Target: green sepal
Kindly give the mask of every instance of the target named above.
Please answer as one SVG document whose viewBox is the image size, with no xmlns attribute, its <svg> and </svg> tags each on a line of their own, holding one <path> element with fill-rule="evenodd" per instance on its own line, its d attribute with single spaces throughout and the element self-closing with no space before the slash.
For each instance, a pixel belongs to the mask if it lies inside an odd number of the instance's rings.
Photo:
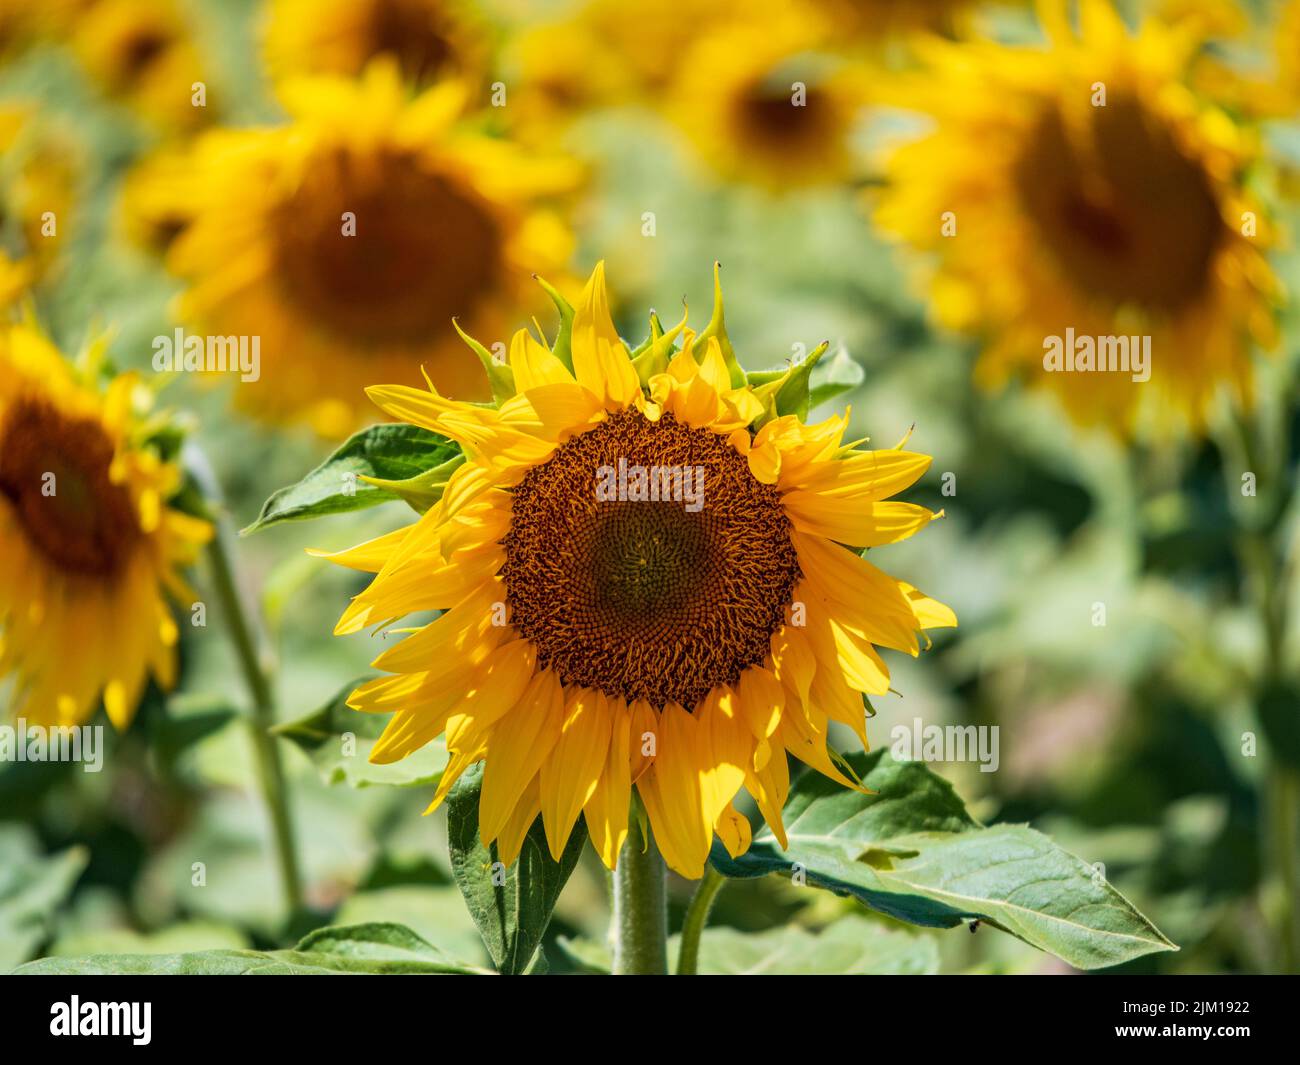
<svg viewBox="0 0 1300 1065">
<path fill-rule="evenodd" d="M 802 361 L 783 371 L 761 371 L 749 376 L 749 382 L 756 396 L 767 408 L 767 412 L 755 421 L 755 426 L 760 427 L 767 422 L 781 416 L 794 415 L 801 419 L 806 418 L 810 403 L 810 378 L 813 369 L 829 347 L 829 341 L 823 341 Z M 767 378 L 756 383 L 754 379 L 759 377 Z"/>
<path fill-rule="evenodd" d="M 572 337 L 575 309 L 555 288 L 542 278 L 534 275 L 535 279 L 553 301 L 560 316 L 560 323 L 555 340 L 551 347 L 551 351 L 569 371 L 573 373 L 572 346 Z"/>
<path fill-rule="evenodd" d="M 669 360 L 677 350 L 676 341 L 686 326 L 688 312 L 684 309 L 683 318 L 672 330 L 665 332 L 655 312 L 651 311 L 650 322 L 651 332 L 645 343 L 632 353 L 632 364 L 643 388 L 647 388 L 652 377 L 666 372 Z"/>
<path fill-rule="evenodd" d="M 397 494 L 419 513 L 425 513 L 440 500 L 453 472 L 464 463 L 466 456 L 462 453 L 431 469 L 410 478 L 398 480 L 390 480 L 363 475 L 359 479 L 380 489 Z"/>
<path fill-rule="evenodd" d="M 489 381 L 494 406 L 498 406 L 515 395 L 516 389 L 512 370 L 507 363 L 496 360 L 482 344 L 467 334 L 454 317 L 452 323 L 460 337 L 475 353 L 483 365 Z"/>
</svg>

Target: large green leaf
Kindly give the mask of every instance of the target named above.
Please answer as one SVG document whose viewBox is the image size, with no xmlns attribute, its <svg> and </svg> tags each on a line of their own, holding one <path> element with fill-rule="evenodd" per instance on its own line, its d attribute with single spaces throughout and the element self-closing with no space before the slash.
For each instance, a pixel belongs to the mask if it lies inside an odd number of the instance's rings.
<svg viewBox="0 0 1300 1065">
<path fill-rule="evenodd" d="M 278 490 L 265 502 L 257 519 L 242 531 L 245 535 L 283 522 L 305 520 L 325 515 L 358 510 L 403 497 L 393 482 L 413 482 L 426 494 L 439 492 L 438 486 L 421 478 L 434 469 L 455 460 L 460 452 L 456 444 L 419 426 L 401 423 L 376 425 L 356 433 L 321 464 L 295 484 Z M 383 487 L 366 482 L 365 477 L 385 481 Z"/>
<path fill-rule="evenodd" d="M 31 832 L 18 826 L 0 826 L 0 973 L 5 973 L 30 957 L 51 936 L 53 916 L 71 892 L 87 863 L 88 856 L 84 848 L 74 847 L 52 856 L 41 856 Z"/>
<path fill-rule="evenodd" d="M 918 925 L 948 927 L 977 918 L 1085 970 L 1114 965 L 1151 952 L 1178 949 L 1092 867 L 1025 825 L 981 826 L 971 818 L 950 785 L 919 763 L 897 763 L 883 751 L 851 755 L 846 759 L 874 795 L 849 790 L 810 770 L 794 780 L 785 816 L 790 848 L 783 852 L 767 828 L 757 835 L 749 852 L 734 860 L 718 845 L 711 856 L 716 869 L 731 877 L 754 877 L 773 872 L 807 878 L 807 883 L 857 898 L 878 911 Z"/>
<path fill-rule="evenodd" d="M 357 712 L 346 705 L 347 697 L 366 678 L 359 678 L 342 689 L 319 710 L 304 717 L 275 726 L 272 731 L 302 749 L 314 762 L 327 784 L 344 783 L 357 788 L 379 785 L 436 788 L 448 763 L 447 751 L 441 738 L 424 746 L 409 756 L 393 764 L 372 764 L 369 760 L 370 751 L 393 715 Z"/>
<path fill-rule="evenodd" d="M 289 951 L 214 950 L 179 954 L 106 954 L 75 958 L 46 958 L 18 968 L 17 973 L 25 975 L 91 975 L 126 974 L 189 975 L 322 975 L 336 973 L 371 974 L 480 974 L 488 971 L 451 958 L 404 926 L 387 922 L 351 926 L 324 928 L 310 934 Z"/>
<path fill-rule="evenodd" d="M 517 861 L 507 871 L 500 866 L 496 845 L 484 848 L 478 830 L 482 765 L 473 767 L 458 780 L 448 797 L 449 844 L 454 876 L 499 972 L 521 974 L 535 967 L 534 959 L 559 895 L 578 860 L 587 837 L 585 825 L 579 820 L 558 863 L 550 857 L 540 818 L 531 827 Z"/>
</svg>

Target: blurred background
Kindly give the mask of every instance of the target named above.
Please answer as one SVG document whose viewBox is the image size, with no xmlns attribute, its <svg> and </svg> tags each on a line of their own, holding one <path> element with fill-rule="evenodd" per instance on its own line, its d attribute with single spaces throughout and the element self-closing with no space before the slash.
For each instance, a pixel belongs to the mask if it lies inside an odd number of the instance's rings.
<svg viewBox="0 0 1300 1065">
<path fill-rule="evenodd" d="M 747 369 L 777 367 L 831 341 L 814 381 L 853 384 L 819 414 L 851 404 L 853 438 L 935 455 L 912 500 L 947 513 L 922 536 L 888 548 L 882 566 L 954 607 L 961 623 L 918 660 L 890 656 L 896 694 L 875 701 L 874 745 L 913 723 L 998 725 L 999 765 L 937 764 L 982 821 L 1028 821 L 1104 872 L 1181 950 L 1131 962 L 1136 972 L 1300 972 L 1296 857 L 1300 826 L 1300 638 L 1295 631 L 1296 315 L 1285 299 L 1300 264 L 1294 245 L 1298 5 L 1172 0 L 1118 5 L 1127 32 L 1047 40 L 1052 16 L 1028 4 L 827 0 L 804 4 L 398 0 L 0 0 L 0 305 L 30 310 L 66 352 L 107 329 L 113 363 L 141 371 L 187 424 L 215 470 L 236 527 L 370 420 L 360 386 L 455 376 L 472 398 L 479 363 L 452 335 L 452 312 L 489 348 L 536 315 L 549 334 L 555 321 L 530 272 L 568 291 L 604 258 L 622 335 L 639 342 L 651 308 L 673 323 L 685 298 L 697 326 L 708 319 L 714 260 L 721 261 L 731 339 Z M 220 625 L 182 626 L 180 681 L 170 694 L 151 686 L 129 730 L 105 728 L 106 766 L 0 764 L 0 972 L 40 955 L 278 945 L 316 924 L 396 919 L 466 960 L 487 960 L 447 866 L 444 813 L 423 818 L 438 757 L 375 768 L 293 738 L 283 741 L 308 909 L 285 914 L 242 719 L 248 700 Z M 239 541 L 240 585 L 260 604 L 276 659 L 275 704 L 283 722 L 310 716 L 365 672 L 383 636 L 332 637 L 333 622 L 364 579 L 304 554 L 348 546 L 406 523 L 410 511 L 395 503 L 304 525 L 282 525 Z M 1014 331 L 1061 308 L 1059 325 L 1156 336 L 1156 379 L 1134 400 L 1036 374 Z M 1004 190 L 1031 110 L 1071 83 L 1086 95 L 1095 81 L 1141 114 L 1118 141 L 1076 132 Z M 153 339 L 179 327 L 264 337 L 258 385 L 152 371 Z M 753 932 L 792 924 L 815 930 L 855 904 L 768 878 L 725 887 L 713 923 Z M 563 894 L 546 945 L 553 970 L 582 969 L 580 941 L 602 940 L 609 916 L 604 871 L 589 851 Z M 932 968 L 945 972 L 1056 972 L 1066 967 L 1006 935 L 935 932 Z M 1188 259 L 1188 168 L 1245 251 L 1222 254 L 1175 299 L 1148 278 L 1182 273 Z M 339 190 L 370 205 L 369 266 L 338 267 L 313 251 L 311 226 L 340 224 Z M 1094 215 L 1062 237 L 1035 217 L 1028 189 L 1069 185 L 1076 180 Z M 1073 270 L 1039 260 L 1105 250 L 1107 225 L 1149 250 L 1139 266 Z M 977 212 L 985 271 L 939 245 L 948 196 L 961 229 Z M 436 308 L 437 334 L 393 292 L 397 288 Z M 402 176 L 437 172 L 435 207 Z M 673 883 L 675 922 L 690 891 Z"/>
</svg>

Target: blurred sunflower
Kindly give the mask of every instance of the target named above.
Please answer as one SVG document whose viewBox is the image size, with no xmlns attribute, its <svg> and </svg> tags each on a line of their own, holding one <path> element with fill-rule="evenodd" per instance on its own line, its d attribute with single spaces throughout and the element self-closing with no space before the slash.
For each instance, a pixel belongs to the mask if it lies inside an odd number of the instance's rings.
<svg viewBox="0 0 1300 1065">
<path fill-rule="evenodd" d="M 189 145 L 170 143 L 139 159 L 125 174 L 120 190 L 117 221 L 124 237 L 139 248 L 157 254 L 164 253 L 194 217 L 196 196 L 193 186 L 192 157 Z"/>
<path fill-rule="evenodd" d="M 627 835 L 632 787 L 636 786 L 668 865 L 687 877 L 700 877 L 715 831 L 733 855 L 748 848 L 751 828 L 732 802 L 746 788 L 783 844 L 782 808 L 789 784 L 786 752 L 851 787 L 827 741 L 830 722 L 842 722 L 865 743 L 864 694 L 887 692 L 890 674 L 874 645 L 918 654 L 918 633 L 957 622 L 949 609 L 876 568 L 855 550 L 901 541 L 937 517 L 921 506 L 886 500 L 925 472 L 930 457 L 901 450 L 862 451 L 841 442 L 848 417 L 808 425 L 773 408 L 787 377 L 755 387 L 748 385 L 724 333 L 720 288 L 712 321 L 698 336 L 681 324 L 632 356 L 611 322 L 603 272 L 598 265 L 553 351 L 520 330 L 508 352 L 514 392 L 496 409 L 448 400 L 434 389 L 376 386 L 369 394 L 386 413 L 458 440 L 466 453 L 439 502 L 414 524 L 328 558 L 377 576 L 340 618 L 336 633 L 351 633 L 433 607 L 446 610 L 373 663 L 391 674 L 357 688 L 348 704 L 363 711 L 396 712 L 372 753 L 373 762 L 397 761 L 444 733 L 451 759 L 430 809 L 437 808 L 466 767 L 485 759 L 480 832 L 511 863 L 540 811 L 552 854 L 559 855 L 581 813 L 602 860 L 612 868 Z"/>
<path fill-rule="evenodd" d="M 14 304 L 29 287 L 33 279 L 32 267 L 29 261 L 21 259 L 12 259 L 0 248 L 0 312 Z"/>
<path fill-rule="evenodd" d="M 572 161 L 525 153 L 509 142 L 488 138 L 457 124 L 465 96 L 459 83 L 444 83 L 410 100 L 394 63 L 376 60 L 359 81 L 330 77 L 295 79 L 280 88 L 293 122 L 280 128 L 211 132 L 198 140 L 192 161 L 190 221 L 169 251 L 169 267 L 192 283 L 179 304 L 181 319 L 220 334 L 260 336 L 262 379 L 239 386 L 239 400 L 269 419 L 308 418 L 321 434 L 335 436 L 352 429 L 365 413 L 364 386 L 376 376 L 411 380 L 425 361 L 455 393 L 483 399 L 482 377 L 451 357 L 443 326 L 453 315 L 480 334 L 505 336 L 507 310 L 528 292 L 532 263 L 559 270 L 572 248 L 570 234 L 544 198 L 573 189 L 581 173 Z"/>
<path fill-rule="evenodd" d="M 859 41 L 879 42 L 896 35 L 925 30 L 952 36 L 969 28 L 970 15 L 978 5 L 978 0 L 929 0 L 919 3 L 914 0 L 816 0 L 811 6 L 832 20 L 848 38 Z"/>
<path fill-rule="evenodd" d="M 178 7 L 169 0 L 98 0 L 79 19 L 71 42 L 83 65 L 109 95 L 136 109 L 142 116 L 166 129 L 191 130 L 205 123 L 209 117 L 208 106 L 193 106 L 193 84 L 206 80 L 190 30 Z"/>
<path fill-rule="evenodd" d="M 50 271 L 66 241 L 76 199 L 76 183 L 81 162 L 79 148 L 58 122 L 32 104 L 12 103 L 0 107 L 0 238 L 12 254 L 4 256 L 8 266 L 4 273 L 13 285 L 19 275 L 25 278 L 24 285 L 35 283 Z"/>
<path fill-rule="evenodd" d="M 841 183 L 852 175 L 850 137 L 864 101 L 863 79 L 827 50 L 833 29 L 812 11 L 777 9 L 767 19 L 729 22 L 701 36 L 685 54 L 670 106 L 674 117 L 718 171 L 729 178 L 754 181 L 778 189 L 796 185 Z"/>
<path fill-rule="evenodd" d="M 12 679 L 11 709 L 34 724 L 76 724 L 91 717 L 101 697 L 113 724 L 122 729 L 129 722 L 148 674 L 165 688 L 173 684 L 178 631 L 163 592 L 188 605 L 194 598 L 177 571 L 192 562 L 211 533 L 210 526 L 167 505 L 181 483 L 177 466 L 161 458 L 147 440 L 153 426 L 139 419 L 134 409 L 142 390 L 134 375 L 116 376 L 102 394 L 93 384 L 98 346 L 76 372 L 32 324 L 18 324 L 0 329 L 0 676 Z"/>
<path fill-rule="evenodd" d="M 394 57 L 406 81 L 423 86 L 448 77 L 474 81 L 482 75 L 487 59 L 488 29 L 464 0 L 273 0 L 268 13 L 265 41 L 267 64 L 275 80 L 306 74 L 358 75 L 373 58 L 383 55 Z"/>
<path fill-rule="evenodd" d="M 892 153 L 876 214 L 880 227 L 938 256 L 931 292 L 934 312 L 942 324 L 986 338 L 977 377 L 995 387 L 1017 373 L 1054 390 L 1076 420 L 1131 430 L 1140 423 L 1201 425 L 1213 396 L 1224 386 L 1247 401 L 1251 382 L 1250 339 L 1268 345 L 1274 340 L 1273 305 L 1277 285 L 1262 250 L 1269 242 L 1264 219 L 1243 185 L 1256 151 L 1250 133 L 1193 95 L 1182 80 L 1201 43 L 1195 20 L 1170 27 L 1148 21 L 1132 36 L 1106 0 L 1084 0 L 1077 37 L 1068 24 L 1063 3 L 1040 8 L 1052 47 L 1043 51 L 976 41 L 957 46 L 933 40 L 924 47 L 925 71 L 894 86 L 898 101 L 935 117 L 934 131 Z M 1142 384 L 1121 372 L 1049 372 L 1044 365 L 1045 342 L 1071 329 L 1076 337 L 1150 336 L 1150 381 Z"/>
<path fill-rule="evenodd" d="M 680 66 L 680 59 L 698 36 L 737 19 L 748 10 L 752 19 L 759 13 L 736 0 L 639 0 L 632 18 L 622 0 L 586 0 L 558 19 L 539 22 L 511 35 L 505 45 L 504 65 L 510 73 L 513 95 L 505 116 L 520 135 L 533 141 L 551 137 L 557 128 L 593 108 L 622 106 L 635 103 L 661 105 Z M 765 12 L 770 0 L 761 0 Z"/>
</svg>

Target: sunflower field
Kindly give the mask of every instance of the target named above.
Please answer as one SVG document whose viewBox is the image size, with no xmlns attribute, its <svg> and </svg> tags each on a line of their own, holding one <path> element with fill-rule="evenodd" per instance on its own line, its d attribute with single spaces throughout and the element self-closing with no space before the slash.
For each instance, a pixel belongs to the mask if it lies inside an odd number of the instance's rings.
<svg viewBox="0 0 1300 1065">
<path fill-rule="evenodd" d="M 1300 974 L 1300 323 L 1288 291 L 1300 276 L 1300 0 L 0 0 L 0 974 L 277 974 Z M 112 1034 L 74 1002 L 51 1035 Z"/>
</svg>

